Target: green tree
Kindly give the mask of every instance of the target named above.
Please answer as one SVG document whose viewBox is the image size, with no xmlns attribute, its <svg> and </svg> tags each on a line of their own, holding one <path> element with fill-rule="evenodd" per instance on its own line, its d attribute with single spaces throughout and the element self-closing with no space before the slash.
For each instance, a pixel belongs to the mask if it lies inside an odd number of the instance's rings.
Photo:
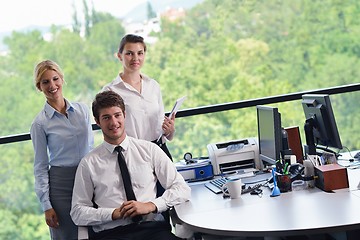
<svg viewBox="0 0 360 240">
<path fill-rule="evenodd" d="M 148 0 L 147 2 L 147 20 L 154 18 L 157 16 L 155 11 L 154 11 L 150 2 Z"/>
<path fill-rule="evenodd" d="M 73 1 L 72 6 L 73 10 L 72 19 L 72 29 L 74 33 L 80 34 L 81 28 L 81 23 L 79 19 L 75 4 Z"/>
<path fill-rule="evenodd" d="M 147 61 L 142 71 L 157 80 L 161 85 L 166 112 L 170 111 L 176 99 L 187 94 L 183 109 L 191 108 L 327 87 L 349 84 L 358 82 L 360 47 L 358 37 L 360 30 L 359 18 L 360 4 L 357 0 L 346 1 L 334 0 L 267 1 L 207 0 L 185 13 L 186 17 L 172 21 L 161 18 L 161 32 L 156 34 L 157 40 L 154 44 L 148 43 Z M 88 35 L 79 36 L 80 24 L 73 16 L 73 31 L 57 26 L 51 26 L 50 37 L 45 39 L 40 31 L 14 32 L 3 41 L 9 48 L 9 54 L 0 56 L 0 113 L 0 132 L 2 136 L 29 132 L 31 122 L 44 105 L 45 99 L 42 93 L 36 90 L 33 83 L 33 69 L 36 63 L 44 59 L 51 59 L 59 63 L 65 74 L 64 96 L 72 101 L 82 101 L 90 106 L 94 95 L 119 72 L 121 66 L 114 54 L 125 31 L 120 21 L 109 14 L 98 12 L 93 8 L 87 19 Z M 33 189 L 33 152 L 30 141 L 23 143 L 0 145 L 0 216 L 1 222 L 0 239 L 48 239 L 48 230 Z M 192 152 L 194 157 L 208 155 L 206 145 L 210 143 L 257 136 L 256 108 L 243 109 L 195 116 L 176 120 L 176 137 L 168 145 L 175 161 L 180 160 L 186 151 Z M 360 138 L 353 133 L 360 131 L 360 127 L 356 120 L 360 117 L 356 104 L 360 99 L 359 92 L 331 96 L 332 103 L 343 144 L 350 149 L 360 149 Z M 304 118 L 300 101 L 275 104 L 282 114 L 282 126 L 303 126 Z"/>
<path fill-rule="evenodd" d="M 92 19 L 90 13 L 90 11 L 88 5 L 87 0 L 83 0 L 83 8 L 84 16 L 85 24 L 84 22 L 85 30 L 85 36 L 90 36 L 90 35 L 91 29 L 90 31 L 92 24 Z"/>
</svg>

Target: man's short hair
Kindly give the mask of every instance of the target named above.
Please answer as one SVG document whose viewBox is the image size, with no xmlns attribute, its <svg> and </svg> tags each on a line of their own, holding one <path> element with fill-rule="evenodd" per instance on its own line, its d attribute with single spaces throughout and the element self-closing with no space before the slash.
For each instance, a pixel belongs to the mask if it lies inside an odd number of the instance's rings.
<svg viewBox="0 0 360 240">
<path fill-rule="evenodd" d="M 99 93 L 96 95 L 94 100 L 92 103 L 92 110 L 94 118 L 95 118 L 98 122 L 101 109 L 112 107 L 120 107 L 123 113 L 125 113 L 125 105 L 123 100 L 121 96 L 113 91 L 109 90 L 108 91 L 104 91 Z"/>
</svg>

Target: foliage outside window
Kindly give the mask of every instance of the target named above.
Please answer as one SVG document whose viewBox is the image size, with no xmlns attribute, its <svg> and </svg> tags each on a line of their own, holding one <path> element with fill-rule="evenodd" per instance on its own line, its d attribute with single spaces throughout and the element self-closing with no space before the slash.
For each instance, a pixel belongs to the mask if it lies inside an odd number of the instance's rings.
<svg viewBox="0 0 360 240">
<path fill-rule="evenodd" d="M 190 108 L 342 85 L 359 82 L 360 70 L 359 66 L 360 48 L 359 34 L 360 30 L 360 4 L 357 0 L 345 1 L 308 0 L 292 1 L 275 1 L 206 0 L 185 12 L 184 16 L 173 21 L 165 17 L 161 17 L 161 31 L 149 34 L 157 41 L 148 45 L 147 61 L 142 71 L 157 80 L 161 85 L 166 112 L 170 111 L 175 100 L 184 95 L 188 96 L 182 108 Z M 73 29 L 51 26 L 51 39 L 46 39 L 38 29 L 28 32 L 14 32 L 3 40 L 8 48 L 8 53 L 0 56 L 0 113 L 0 136 L 28 133 L 32 120 L 44 105 L 44 96 L 34 89 L 32 73 L 36 63 L 44 59 L 53 59 L 64 69 L 66 83 L 64 94 L 67 99 L 86 103 L 90 106 L 92 99 L 102 86 L 111 81 L 121 69 L 120 64 L 114 56 L 120 39 L 126 32 L 121 21 L 108 14 L 89 9 L 86 24 L 85 36 L 81 36 L 79 23 L 74 15 Z M 30 142 L 0 145 L 0 205 L 1 239 L 48 239 L 48 231 L 33 189 L 33 151 Z M 256 108 L 250 108 L 177 119 L 176 124 L 176 137 L 169 145 L 175 161 L 180 160 L 185 152 L 190 151 L 194 157 L 207 155 L 206 145 L 210 143 L 256 136 Z M 360 113 L 356 104 L 360 99 L 360 94 L 356 92 L 331 97 L 332 103 L 343 144 L 350 149 L 360 149 L 360 137 L 354 133 L 360 132 L 360 127 L 357 123 Z M 300 101 L 277 104 L 281 113 L 284 126 L 302 126 L 304 119 Z M 153 16 L 153 9 L 149 6 L 149 16 Z M 101 134 L 97 134 L 97 143 L 101 142 Z"/>
</svg>

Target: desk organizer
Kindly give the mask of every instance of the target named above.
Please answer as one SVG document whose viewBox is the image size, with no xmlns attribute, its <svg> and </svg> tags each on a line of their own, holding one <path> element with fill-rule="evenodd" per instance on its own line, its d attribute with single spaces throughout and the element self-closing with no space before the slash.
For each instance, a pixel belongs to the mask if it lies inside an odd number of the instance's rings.
<svg viewBox="0 0 360 240">
<path fill-rule="evenodd" d="M 315 166 L 315 174 L 317 177 L 315 180 L 315 186 L 323 190 L 324 191 L 330 191 L 338 189 L 347 188 L 349 187 L 348 175 L 347 174 L 347 169 L 337 164 L 325 164 L 327 165 Z"/>
</svg>

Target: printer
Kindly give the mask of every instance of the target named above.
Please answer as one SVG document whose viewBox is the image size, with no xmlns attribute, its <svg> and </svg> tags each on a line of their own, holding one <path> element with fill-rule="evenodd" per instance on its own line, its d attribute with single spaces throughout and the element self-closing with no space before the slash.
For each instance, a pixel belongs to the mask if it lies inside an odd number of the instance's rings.
<svg viewBox="0 0 360 240">
<path fill-rule="evenodd" d="M 259 150 L 257 140 L 254 138 L 247 138 L 245 139 L 233 140 L 226 142 L 208 144 L 207 147 L 209 158 L 213 167 L 214 175 L 230 173 L 243 169 L 251 168 L 255 168 L 260 170 L 263 169 L 263 165 L 259 158 Z"/>
</svg>

